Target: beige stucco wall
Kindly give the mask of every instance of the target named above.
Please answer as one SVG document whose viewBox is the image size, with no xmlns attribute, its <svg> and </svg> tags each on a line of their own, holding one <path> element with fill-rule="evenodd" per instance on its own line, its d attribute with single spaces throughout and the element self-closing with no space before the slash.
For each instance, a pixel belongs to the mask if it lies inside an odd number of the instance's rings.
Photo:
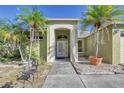
<svg viewBox="0 0 124 93">
<path fill-rule="evenodd" d="M 63 20 L 62 21 L 60 20 L 61 21 L 56 21 L 50 22 L 52 21 L 48 22 L 48 26 L 47 39 L 47 62 L 55 62 L 56 61 L 55 56 L 55 50 L 56 52 L 55 43 L 55 30 L 58 29 L 68 29 L 70 32 L 70 51 L 71 49 L 70 54 L 70 61 L 77 61 L 78 60 L 77 45 L 77 31 L 76 33 L 77 27 L 77 20 L 76 22 Z"/>
<path fill-rule="evenodd" d="M 99 31 L 100 39 L 99 41 L 101 44 L 99 46 L 99 51 L 98 56 L 103 57 L 103 61 L 108 63 L 112 63 L 112 26 L 110 26 L 108 27 L 109 33 L 108 35 L 107 32 L 103 30 L 101 30 Z M 89 36 L 85 38 L 84 37 L 85 49 L 85 55 L 90 56 L 94 56 L 96 51 L 95 41 L 96 33 L 94 33 Z M 102 42 L 101 40 L 102 40 L 103 37 L 103 41 L 104 43 L 101 43 Z M 108 37 L 109 34 L 109 39 Z"/>
<path fill-rule="evenodd" d="M 39 49 L 40 53 L 40 56 L 41 60 L 46 61 L 47 53 L 47 36 L 45 35 L 41 41 L 40 39 L 40 51 Z"/>
<path fill-rule="evenodd" d="M 120 40 L 120 32 L 123 31 L 124 31 L 124 24 L 116 24 L 116 27 L 113 23 L 113 25 L 109 25 L 108 27 L 109 31 L 109 39 L 111 40 L 108 40 L 108 37 L 106 31 L 104 31 L 103 36 L 104 36 L 104 40 L 105 44 L 100 44 L 99 48 L 99 52 L 98 54 L 99 56 L 103 57 L 104 60 L 103 61 L 108 63 L 115 64 L 120 64 L 120 56 L 121 58 L 120 53 L 120 43 L 121 45 Z M 95 55 L 95 49 L 96 51 L 95 47 L 94 42 L 95 44 L 94 36 L 97 34 L 95 33 L 93 34 L 92 34 L 89 36 L 85 38 L 84 39 L 85 43 L 84 41 L 85 45 L 85 55 L 89 56 L 91 55 Z M 102 30 L 100 30 L 100 37 L 102 37 Z"/>
<path fill-rule="evenodd" d="M 116 24 L 116 28 L 114 24 L 113 26 L 113 30 L 112 37 L 112 47 L 113 45 L 112 50 L 113 58 L 112 56 L 113 64 L 120 64 L 120 56 L 121 58 L 120 51 L 121 51 L 120 48 L 120 43 L 121 45 L 120 40 L 120 35 L 121 33 L 119 32 L 124 31 L 124 24 L 118 24 L 117 26 Z"/>
<path fill-rule="evenodd" d="M 83 39 L 77 39 L 82 41 L 82 52 L 78 52 L 78 57 L 86 56 L 85 55 L 85 40 Z"/>
<path fill-rule="evenodd" d="M 78 41 L 76 35 L 77 37 L 76 27 L 76 23 L 72 22 L 59 22 L 61 23 L 55 22 L 50 22 L 50 24 L 48 26 L 48 31 L 46 36 L 40 42 L 40 49 L 38 53 L 40 52 L 40 55 L 41 59 L 46 60 L 47 58 L 47 62 L 50 61 L 52 62 L 55 61 L 55 29 L 63 28 L 68 29 L 68 30 L 66 34 L 69 34 L 68 32 L 70 32 L 70 40 L 70 45 L 69 43 L 71 49 L 70 53 L 70 57 L 77 57 L 78 56 L 78 52 L 77 41 Z M 99 49 L 99 54 L 97 54 L 105 59 L 103 61 L 108 63 L 115 64 L 119 64 L 120 62 L 120 32 L 123 31 L 124 31 L 124 25 L 122 24 L 123 25 L 119 24 L 121 25 L 116 25 L 116 27 L 115 29 L 115 25 L 110 25 L 108 26 L 109 36 L 109 41 L 108 39 L 108 35 L 106 31 L 104 31 L 100 30 L 100 41 L 102 37 L 104 40 L 105 44 L 100 44 Z M 79 54 L 79 56 L 84 55 L 90 56 L 95 55 L 95 44 L 94 46 L 95 41 L 94 36 L 95 38 L 96 33 L 94 33 L 87 37 L 82 40 L 84 42 L 82 46 L 83 50 L 84 48 L 84 52 L 83 54 Z M 58 34 L 60 33 L 59 31 Z M 76 59 L 78 58 L 74 58 Z"/>
<path fill-rule="evenodd" d="M 45 62 L 46 60 L 46 55 L 47 57 L 46 53 L 47 41 L 46 43 L 47 38 L 46 40 L 46 35 L 44 35 L 42 40 L 37 41 L 39 40 L 37 40 L 33 42 L 33 49 L 32 49 L 35 53 L 37 56 L 37 58 L 38 56 L 41 62 Z"/>
</svg>

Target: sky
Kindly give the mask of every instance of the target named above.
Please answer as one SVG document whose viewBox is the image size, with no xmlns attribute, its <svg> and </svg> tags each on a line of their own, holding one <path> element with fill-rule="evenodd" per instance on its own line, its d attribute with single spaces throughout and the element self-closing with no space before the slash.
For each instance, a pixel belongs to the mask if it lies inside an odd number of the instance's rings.
<svg viewBox="0 0 124 93">
<path fill-rule="evenodd" d="M 44 14 L 46 18 L 78 18 L 82 17 L 82 14 L 80 14 L 84 11 L 86 11 L 86 6 L 80 5 L 82 6 L 76 5 L 42 5 L 38 6 L 38 10 L 39 8 Z M 19 9 L 19 8 L 24 7 L 33 7 L 31 6 L 19 6 L 15 5 L 17 6 L 12 5 L 10 6 L 6 5 L 6 6 L 4 5 L 2 6 L 0 6 L 0 18 L 8 19 L 12 21 L 14 21 L 16 16 L 16 15 L 21 13 Z"/>
<path fill-rule="evenodd" d="M 46 18 L 79 18 L 83 17 L 82 12 L 83 12 L 87 10 L 86 5 L 41 5 L 37 6 L 39 10 L 43 12 L 43 13 Z M 15 19 L 17 14 L 22 14 L 22 12 L 18 9 L 25 7 L 27 7 L 31 8 L 32 6 L 16 5 L 0 5 L 0 18 L 6 19 L 12 21 L 12 22 L 16 22 Z M 90 27 L 88 27 L 87 30 L 90 30 Z"/>
</svg>

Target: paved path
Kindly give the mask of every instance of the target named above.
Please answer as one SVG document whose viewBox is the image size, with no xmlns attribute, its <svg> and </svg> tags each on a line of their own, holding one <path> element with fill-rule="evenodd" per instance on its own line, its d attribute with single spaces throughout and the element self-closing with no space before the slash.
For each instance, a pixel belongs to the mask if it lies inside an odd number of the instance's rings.
<svg viewBox="0 0 124 93">
<path fill-rule="evenodd" d="M 59 63 L 54 63 L 52 68 L 50 72 L 45 81 L 44 85 L 41 87 L 46 88 L 124 88 L 124 74 L 108 75 L 77 75 L 75 71 L 70 62 L 57 62 Z"/>
<path fill-rule="evenodd" d="M 81 81 L 79 77 L 76 73 L 70 62 L 57 62 L 59 63 L 54 63 L 52 68 L 48 76 L 47 77 L 43 86 L 43 88 L 83 88 L 84 86 Z"/>
<path fill-rule="evenodd" d="M 85 87 L 90 88 L 124 88 L 124 74 L 118 74 L 114 75 L 80 75 L 81 78 L 85 85 Z"/>
</svg>

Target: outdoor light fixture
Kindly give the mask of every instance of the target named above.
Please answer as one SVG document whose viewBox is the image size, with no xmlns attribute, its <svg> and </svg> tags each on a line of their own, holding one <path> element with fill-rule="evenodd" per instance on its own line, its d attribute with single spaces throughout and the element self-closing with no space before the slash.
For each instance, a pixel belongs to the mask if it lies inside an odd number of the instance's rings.
<svg viewBox="0 0 124 93">
<path fill-rule="evenodd" d="M 56 38 L 61 39 L 67 39 L 67 36 L 65 35 L 60 35 Z"/>
</svg>

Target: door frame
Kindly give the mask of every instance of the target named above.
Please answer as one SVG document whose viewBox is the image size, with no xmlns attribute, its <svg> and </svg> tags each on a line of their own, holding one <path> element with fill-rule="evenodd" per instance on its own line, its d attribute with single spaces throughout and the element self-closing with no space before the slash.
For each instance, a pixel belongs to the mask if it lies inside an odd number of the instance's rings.
<svg viewBox="0 0 124 93">
<path fill-rule="evenodd" d="M 122 62 L 122 37 L 124 40 L 124 36 L 122 36 L 122 32 L 124 33 L 124 31 L 121 31 L 120 32 L 120 64 L 124 64 L 124 62 Z"/>
<path fill-rule="evenodd" d="M 69 44 L 68 40 L 57 40 L 56 43 L 56 59 L 62 59 L 60 58 L 64 59 L 62 58 L 68 58 L 69 56 L 69 51 L 68 53 L 69 49 L 69 45 L 68 47 Z M 58 57 L 57 53 L 58 55 L 57 51 L 58 53 L 58 45 L 57 47 L 58 43 L 57 45 L 58 41 L 62 42 L 61 41 L 64 43 L 66 43 L 67 41 L 67 54 L 68 52 L 67 56 L 63 57 Z M 66 42 L 64 42 L 64 41 L 65 41 Z"/>
</svg>

